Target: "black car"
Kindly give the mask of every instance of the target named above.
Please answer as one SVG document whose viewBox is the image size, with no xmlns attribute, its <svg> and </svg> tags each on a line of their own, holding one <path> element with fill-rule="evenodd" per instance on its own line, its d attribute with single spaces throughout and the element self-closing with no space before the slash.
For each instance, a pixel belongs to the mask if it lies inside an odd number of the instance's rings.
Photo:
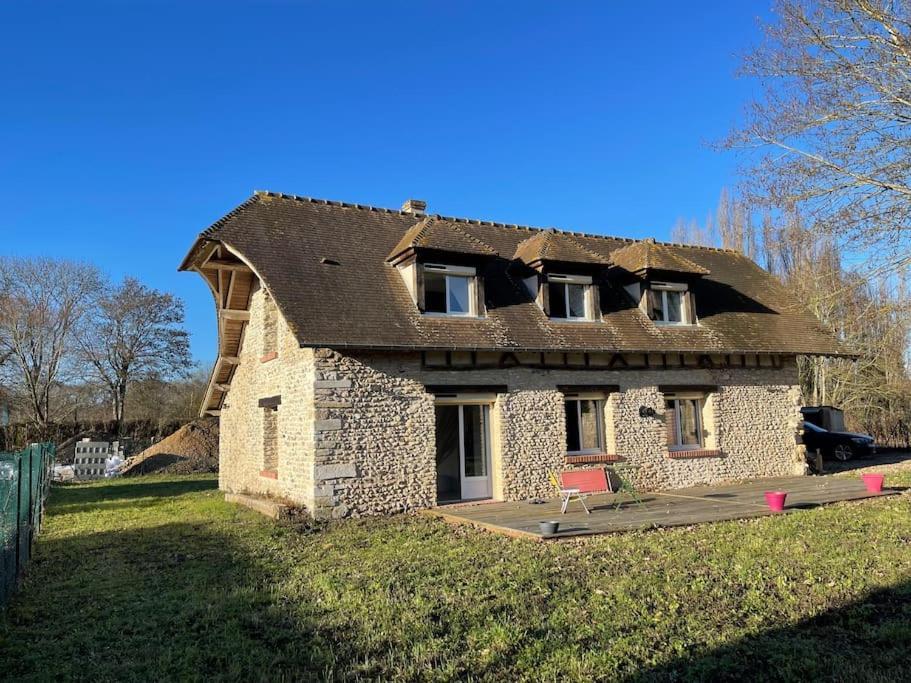
<svg viewBox="0 0 911 683">
<path fill-rule="evenodd" d="M 809 454 L 813 454 L 818 448 L 825 457 L 833 457 L 841 461 L 846 461 L 855 456 L 862 456 L 874 453 L 876 449 L 873 437 L 863 434 L 829 431 L 812 423 L 804 421 L 803 441 Z"/>
</svg>

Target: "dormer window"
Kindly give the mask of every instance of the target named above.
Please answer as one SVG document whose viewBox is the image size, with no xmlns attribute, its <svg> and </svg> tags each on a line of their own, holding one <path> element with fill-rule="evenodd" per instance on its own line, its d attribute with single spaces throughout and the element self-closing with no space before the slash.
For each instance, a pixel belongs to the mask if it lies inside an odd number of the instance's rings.
<svg viewBox="0 0 911 683">
<path fill-rule="evenodd" d="M 474 268 L 469 267 L 427 263 L 422 265 L 423 273 L 423 290 L 424 312 L 428 314 L 456 316 L 478 316 L 477 276 Z"/>
<path fill-rule="evenodd" d="M 692 295 L 685 284 L 661 282 L 651 282 L 647 291 L 649 312 L 649 317 L 655 322 L 659 324 L 679 325 L 696 324 L 692 299 Z"/>
<path fill-rule="evenodd" d="M 550 318 L 556 320 L 578 321 L 595 319 L 591 312 L 593 308 L 592 299 L 592 278 L 587 276 L 548 274 L 546 283 Z"/>
</svg>

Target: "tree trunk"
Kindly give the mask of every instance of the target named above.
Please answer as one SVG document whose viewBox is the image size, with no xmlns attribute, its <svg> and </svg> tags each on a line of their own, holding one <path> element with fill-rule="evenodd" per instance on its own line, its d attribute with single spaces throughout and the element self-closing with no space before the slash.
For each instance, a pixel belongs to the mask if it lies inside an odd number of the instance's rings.
<svg viewBox="0 0 911 683">
<path fill-rule="evenodd" d="M 124 414 L 125 399 L 127 388 L 125 381 L 121 381 L 116 386 L 114 394 L 114 409 L 115 431 L 117 437 L 121 437 Z"/>
</svg>

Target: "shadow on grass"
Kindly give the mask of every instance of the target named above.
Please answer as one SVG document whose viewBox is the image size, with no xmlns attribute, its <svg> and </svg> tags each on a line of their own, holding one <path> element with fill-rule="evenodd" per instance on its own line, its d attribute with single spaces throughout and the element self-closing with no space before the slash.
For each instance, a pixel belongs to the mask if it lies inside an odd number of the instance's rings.
<svg viewBox="0 0 911 683">
<path fill-rule="evenodd" d="M 585 597 L 565 593 L 564 569 L 553 576 L 553 597 L 543 595 L 540 583 L 561 553 L 537 555 L 526 581 L 516 576 L 496 583 L 507 565 L 530 561 L 523 548 L 482 535 L 478 542 L 502 561 L 490 566 L 452 560 L 432 562 L 430 551 L 466 552 L 464 544 L 438 545 L 433 536 L 410 551 L 427 554 L 419 565 L 394 560 L 399 541 L 415 542 L 416 527 L 399 519 L 352 522 L 343 535 L 319 537 L 314 544 L 301 549 L 294 532 L 223 506 L 205 506 L 205 513 L 174 522 L 175 507 L 151 516 L 143 527 L 102 531 L 85 521 L 87 533 L 41 538 L 24 585 L 0 624 L 0 680 L 387 680 L 580 680 L 620 678 L 616 672 L 571 671 L 572 663 L 613 649 L 618 632 L 594 629 L 585 640 L 575 640 L 577 630 L 586 628 Z M 720 647 L 691 649 L 672 661 L 648 668 L 642 663 L 656 645 L 665 653 L 679 622 L 671 622 L 670 633 L 657 632 L 647 619 L 629 624 L 622 637 L 639 641 L 618 663 L 630 681 L 775 680 L 906 680 L 911 649 L 911 583 L 904 583 L 799 623 L 778 626 Z M 74 504 L 74 496 L 95 493 L 84 505 L 101 505 L 112 498 L 124 506 L 155 505 L 155 496 L 174 496 L 215 487 L 213 480 L 136 481 L 117 483 L 60 490 L 63 507 Z M 495 659 L 483 660 L 490 636 L 513 619 L 522 633 Z M 348 547 L 326 563 L 315 562 L 296 576 L 295 568 L 336 544 Z M 567 619 L 558 617 L 566 597 L 578 601 Z M 389 543 L 389 554 L 370 554 L 379 539 Z M 450 530 L 441 525 L 431 533 L 450 539 Z M 649 572 L 646 565 L 629 565 L 629 571 Z M 485 592 L 484 580 L 494 581 L 499 588 Z M 451 600 L 454 592 L 466 597 L 461 603 Z M 519 604 L 501 597 L 519 595 Z M 418 610 L 420 620 L 407 619 Z"/>
<path fill-rule="evenodd" d="M 176 523 L 133 530 L 84 534 L 60 539 L 43 539 L 23 586 L 10 607 L 6 624 L 0 618 L 0 677 L 4 680 L 308 680 L 322 679 L 330 665 L 333 645 L 343 635 L 308 627 L 307 600 L 296 603 L 276 599 L 273 592 L 276 569 L 267 556 L 251 554 L 243 539 L 244 528 L 215 533 L 209 524 Z"/>
<path fill-rule="evenodd" d="M 110 501 L 123 501 L 122 507 L 132 507 L 137 505 L 138 499 L 147 498 L 158 499 L 217 489 L 218 483 L 216 479 L 198 479 L 155 481 L 144 482 L 136 478 L 131 478 L 108 484 L 85 486 L 66 485 L 53 487 L 48 501 L 48 514 L 53 514 L 77 512 L 87 512 L 100 507 L 111 509 Z"/>
<path fill-rule="evenodd" d="M 911 582 L 874 592 L 864 599 L 791 625 L 775 628 L 716 649 L 696 651 L 658 667 L 648 669 L 627 677 L 626 681 L 640 683 L 655 681 L 797 681 L 818 680 L 841 681 L 888 681 L 907 680 L 911 659 Z"/>
</svg>

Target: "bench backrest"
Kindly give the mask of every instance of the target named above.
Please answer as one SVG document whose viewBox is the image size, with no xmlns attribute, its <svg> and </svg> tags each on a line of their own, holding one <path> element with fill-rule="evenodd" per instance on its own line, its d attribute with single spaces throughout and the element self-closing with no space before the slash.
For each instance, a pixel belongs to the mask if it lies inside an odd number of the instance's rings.
<svg viewBox="0 0 911 683">
<path fill-rule="evenodd" d="M 566 471 L 560 473 L 560 481 L 563 488 L 570 488 L 577 489 L 582 493 L 594 493 L 607 492 L 609 489 L 605 470 L 602 468 L 593 469 Z"/>
</svg>

